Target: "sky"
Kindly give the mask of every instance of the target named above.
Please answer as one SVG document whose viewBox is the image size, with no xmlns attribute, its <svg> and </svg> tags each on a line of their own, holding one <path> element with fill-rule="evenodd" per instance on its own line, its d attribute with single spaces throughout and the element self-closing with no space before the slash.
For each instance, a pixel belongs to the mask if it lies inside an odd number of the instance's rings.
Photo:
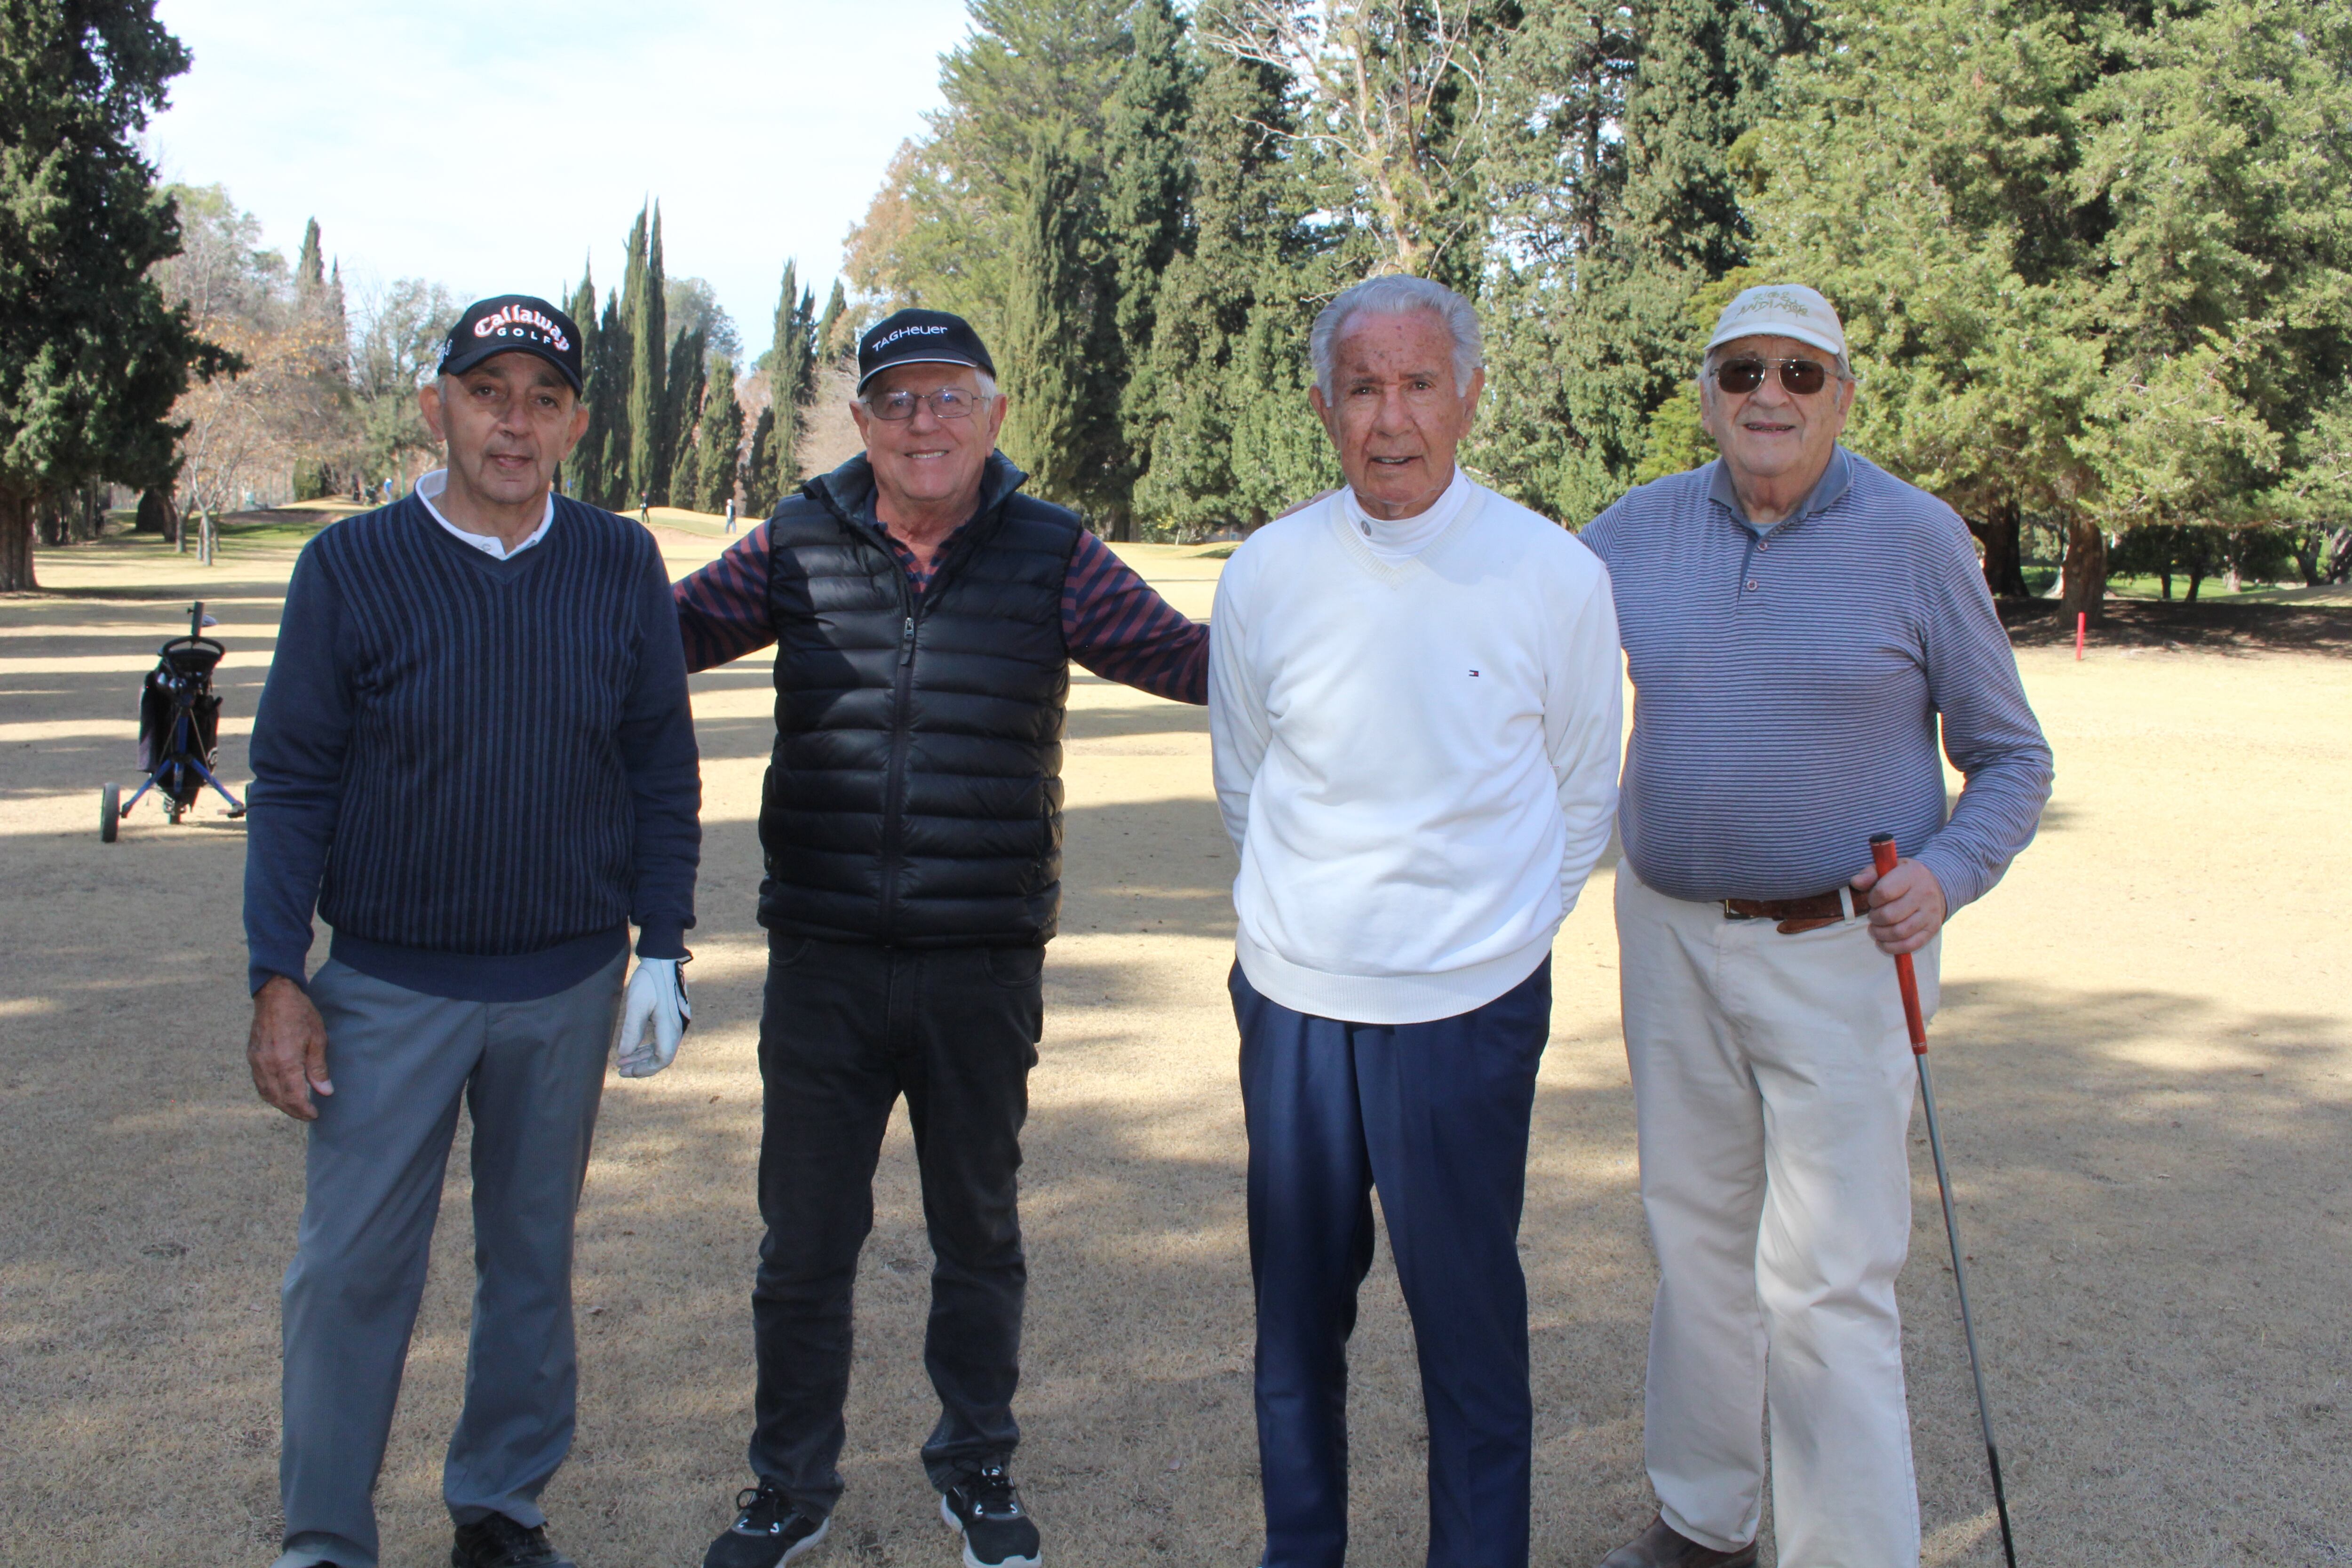
<svg viewBox="0 0 2352 1568">
<path fill-rule="evenodd" d="M 862 216 L 897 146 L 939 105 L 938 58 L 969 31 L 960 0 L 160 0 L 158 15 L 195 57 L 150 129 L 150 150 L 166 180 L 226 186 L 234 203 L 260 218 L 266 243 L 292 258 L 312 216 L 352 289 L 405 276 L 444 283 L 461 300 L 515 290 L 556 298 L 590 258 L 600 293 L 620 283 L 627 227 L 648 195 L 660 200 L 667 275 L 708 278 L 754 356 L 768 346 L 783 261 L 794 256 L 822 306 L 848 227 Z"/>
</svg>

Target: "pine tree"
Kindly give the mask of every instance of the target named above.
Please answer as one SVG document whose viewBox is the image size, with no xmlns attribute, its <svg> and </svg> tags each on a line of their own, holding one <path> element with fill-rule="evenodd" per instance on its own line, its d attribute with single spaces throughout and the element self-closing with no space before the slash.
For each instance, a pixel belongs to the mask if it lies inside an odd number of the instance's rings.
<svg viewBox="0 0 2352 1568">
<path fill-rule="evenodd" d="M 1291 79 L 1276 68 L 1217 52 L 1206 58 L 1185 131 L 1185 155 L 1192 171 L 1190 244 L 1170 262 L 1156 298 L 1154 330 L 1141 378 L 1151 393 L 1131 437 L 1149 446 L 1149 461 L 1137 489 L 1138 511 L 1155 523 L 1190 535 L 1231 522 L 1258 523 L 1317 489 L 1299 476 L 1328 471 L 1306 395 L 1305 339 L 1318 296 L 1332 283 L 1327 243 L 1304 224 L 1311 198 L 1296 163 L 1284 154 Z"/>
<path fill-rule="evenodd" d="M 1798 0 L 1644 0 L 1628 12 L 1600 6 L 1533 6 L 1488 79 L 1499 89 L 1484 173 L 1497 195 L 1496 264 L 1483 288 L 1491 390 L 1470 457 L 1507 494 L 1577 527 L 1632 485 L 1651 453 L 1691 450 L 1685 400 L 1674 401 L 1695 371 L 1710 289 L 1745 259 L 1749 238 L 1732 160 L 1734 144 L 1769 113 L 1776 62 L 1812 45 Z"/>
<path fill-rule="evenodd" d="M 154 16 L 152 0 L 80 0 L 77 5 L 10 5 L 0 26 L 0 592 L 35 589 L 32 542 L 36 509 L 103 478 L 142 489 L 168 484 L 178 469 L 170 410 L 190 379 L 242 368 L 236 357 L 195 336 L 183 310 L 168 308 L 149 269 L 181 248 L 176 207 L 157 191 L 154 169 L 139 152 L 138 136 L 165 100 L 165 83 L 188 68 L 189 54 Z"/>
<path fill-rule="evenodd" d="M 722 356 L 710 363 L 708 391 L 702 404 L 696 438 L 698 487 L 692 503 L 705 512 L 722 512 L 736 486 L 739 453 L 743 433 L 743 413 L 735 393 L 733 362 Z"/>
</svg>

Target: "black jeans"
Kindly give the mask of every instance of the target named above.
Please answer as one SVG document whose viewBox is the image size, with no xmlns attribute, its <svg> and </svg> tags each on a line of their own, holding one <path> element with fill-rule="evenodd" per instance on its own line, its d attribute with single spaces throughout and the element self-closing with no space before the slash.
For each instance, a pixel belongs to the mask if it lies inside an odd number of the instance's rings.
<svg viewBox="0 0 2352 1568">
<path fill-rule="evenodd" d="M 934 1266 L 924 1361 L 942 1412 L 921 1457 L 933 1484 L 943 1489 L 978 1464 L 1009 1458 L 1020 1436 L 1013 1414 L 1026 1272 L 1016 1207 L 1019 1141 L 1042 1023 L 1041 947 L 910 949 L 835 943 L 772 934 L 759 1050 L 765 1103 L 758 1190 L 766 1232 L 752 1298 L 758 1377 L 751 1468 L 808 1512 L 829 1514 L 843 1489 L 838 1467 L 851 1359 L 854 1278 L 858 1253 L 873 1225 L 872 1180 L 890 1111 L 899 1094 L 907 1096 Z"/>
</svg>

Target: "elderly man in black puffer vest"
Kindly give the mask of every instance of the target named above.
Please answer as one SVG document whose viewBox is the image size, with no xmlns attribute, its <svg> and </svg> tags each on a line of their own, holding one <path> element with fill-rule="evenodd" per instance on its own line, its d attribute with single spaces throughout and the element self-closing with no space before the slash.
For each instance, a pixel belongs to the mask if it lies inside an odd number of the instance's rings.
<svg viewBox="0 0 2352 1568">
<path fill-rule="evenodd" d="M 759 1379 L 750 1458 L 755 1480 L 705 1559 L 708 1568 L 772 1568 L 818 1543 L 839 1495 L 856 1260 L 872 1221 L 871 1181 L 893 1103 L 908 1097 L 935 1262 L 925 1361 L 942 1408 L 922 1459 L 973 1568 L 1034 1568 L 1042 1549 L 1006 1471 L 1019 1433 L 1012 1415 L 1025 1277 L 1015 1197 L 1027 1080 L 1042 1026 L 1042 949 L 1056 930 L 1062 830 L 1060 763 L 1069 661 L 1163 698 L 1205 702 L 1207 632 L 1170 606 L 1066 510 L 1019 493 L 1024 476 L 992 448 L 1006 407 L 981 339 L 960 317 L 909 309 L 862 336 L 856 416 L 867 451 L 782 500 L 768 521 L 676 589 L 689 668 L 702 670 L 775 643 L 776 740 L 759 824 L 766 867 L 758 915 L 771 940 L 759 1058 L 766 1093 L 759 1194 L 766 1229 L 753 1297 Z"/>
</svg>

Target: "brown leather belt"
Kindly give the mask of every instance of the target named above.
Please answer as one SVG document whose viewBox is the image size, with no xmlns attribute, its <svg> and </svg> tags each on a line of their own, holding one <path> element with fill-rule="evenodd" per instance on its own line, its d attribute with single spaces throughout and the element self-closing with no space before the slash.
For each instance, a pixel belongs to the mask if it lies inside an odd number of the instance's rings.
<svg viewBox="0 0 2352 1568">
<path fill-rule="evenodd" d="M 1838 889 L 1825 893 L 1792 899 L 1769 900 L 1730 899 L 1722 901 L 1726 920 L 1770 920 L 1779 922 L 1776 929 L 1780 934 L 1795 934 L 1842 922 L 1849 917 Z M 1867 895 L 1842 889 L 1851 900 L 1854 917 L 1868 918 Z"/>
</svg>

